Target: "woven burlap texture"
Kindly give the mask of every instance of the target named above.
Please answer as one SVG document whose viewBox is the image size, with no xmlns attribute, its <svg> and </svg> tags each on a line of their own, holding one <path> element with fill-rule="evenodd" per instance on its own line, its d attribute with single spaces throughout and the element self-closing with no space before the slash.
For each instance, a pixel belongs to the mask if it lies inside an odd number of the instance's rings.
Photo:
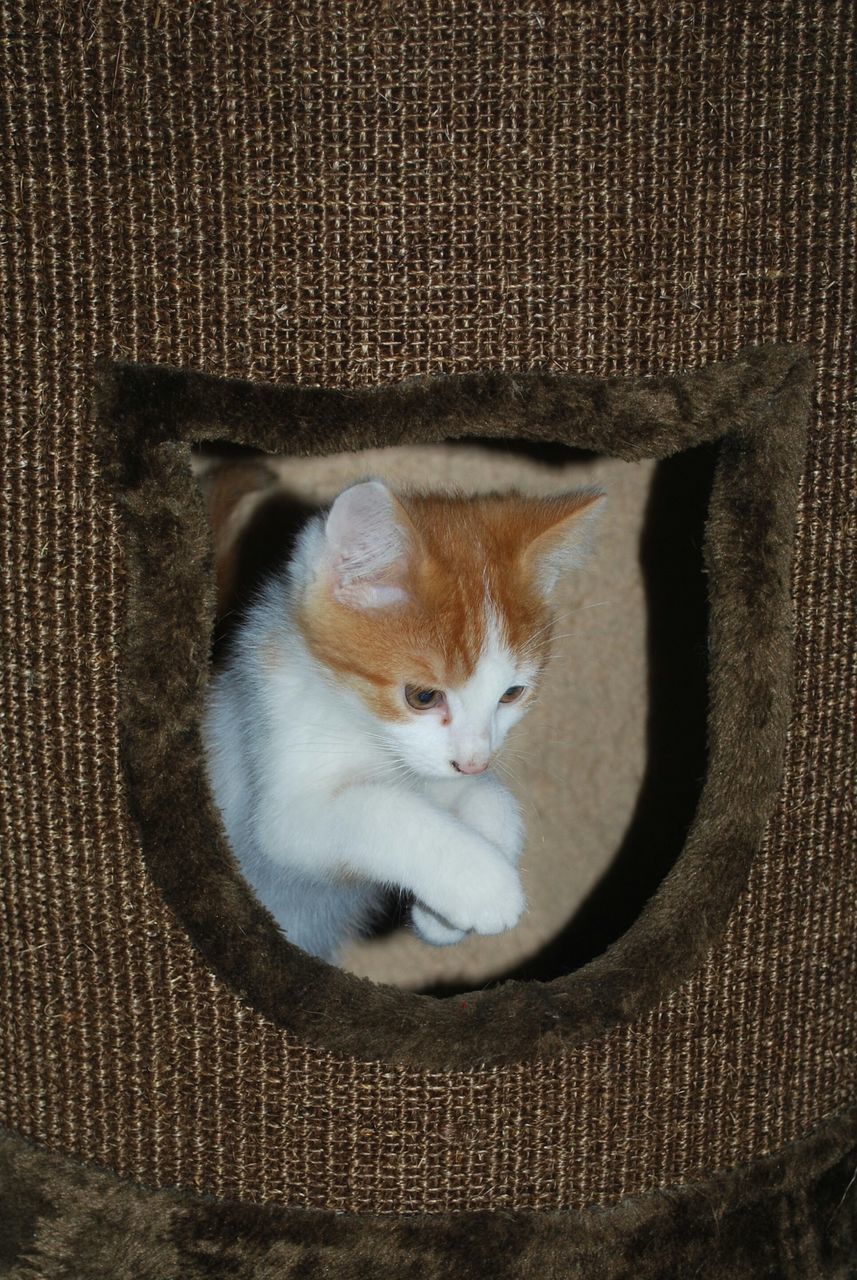
<svg viewBox="0 0 857 1280">
<path fill-rule="evenodd" d="M 11 152 L 3 176 L 8 228 L 2 240 L 4 414 L 2 624 L 2 891 L 0 895 L 0 1121 L 24 1136 L 145 1181 L 280 1203 L 374 1212 L 573 1207 L 680 1182 L 778 1148 L 839 1107 L 854 1088 L 854 788 L 856 679 L 853 595 L 855 450 L 849 416 L 854 386 L 854 37 L 852 5 L 808 0 L 708 5 L 353 3 L 25 3 L 3 0 L 1 90 Z M 699 973 L 647 1018 L 548 1063 L 429 1074 L 343 1059 L 296 1041 L 247 1008 L 205 968 L 147 877 L 125 803 L 116 732 L 126 568 L 114 508 L 89 451 L 94 360 L 106 354 L 279 380 L 356 386 L 419 374 L 493 367 L 629 374 L 697 365 L 767 338 L 812 343 L 817 353 L 819 397 L 804 483 L 795 574 L 797 677 L 795 716 L 780 807 L 721 946 Z"/>
</svg>

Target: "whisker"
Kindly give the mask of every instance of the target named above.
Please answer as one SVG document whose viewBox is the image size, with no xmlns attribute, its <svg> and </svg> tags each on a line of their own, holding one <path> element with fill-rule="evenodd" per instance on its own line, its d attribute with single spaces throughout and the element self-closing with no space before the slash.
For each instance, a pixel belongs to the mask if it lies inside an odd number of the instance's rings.
<svg viewBox="0 0 857 1280">
<path fill-rule="evenodd" d="M 576 607 L 572 612 L 578 612 L 604 606 L 609 604 L 616 603 L 616 599 L 608 599 L 599 601 L 587 603 Z"/>
<path fill-rule="evenodd" d="M 552 627 L 576 613 L 611 604 L 616 603 L 614 599 L 608 599 L 579 605 L 563 611 L 557 614 L 533 633 L 528 640 L 527 648 L 529 648 L 537 638 Z M 564 636 L 553 636 L 555 640 Z M 573 632 L 565 634 L 576 634 Z"/>
<path fill-rule="evenodd" d="M 543 839 L 544 819 L 533 799 L 524 791 L 523 795 L 519 789 L 522 785 L 517 777 L 508 766 L 498 759 L 495 764 L 503 776 L 515 785 L 515 794 L 517 800 L 527 817 L 534 816 L 538 831 L 537 838 Z M 529 836 L 532 837 L 533 832 L 529 830 Z"/>
<path fill-rule="evenodd" d="M 568 777 L 559 775 L 543 765 L 532 763 L 529 767 L 536 769 L 536 771 L 544 773 L 558 783 L 562 785 L 567 784 L 568 780 Z"/>
</svg>

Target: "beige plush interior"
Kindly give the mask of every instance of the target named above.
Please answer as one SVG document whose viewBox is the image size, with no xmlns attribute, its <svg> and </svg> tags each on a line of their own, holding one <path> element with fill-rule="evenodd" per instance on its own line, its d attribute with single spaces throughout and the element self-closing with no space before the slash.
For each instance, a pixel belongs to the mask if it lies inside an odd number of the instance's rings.
<svg viewBox="0 0 857 1280">
<path fill-rule="evenodd" d="M 432 949 L 403 927 L 351 945 L 343 955 L 343 967 L 374 980 L 419 990 L 441 985 L 475 987 L 512 970 L 536 954 L 560 932 L 613 861 L 633 813 L 644 772 L 647 704 L 646 599 L 640 564 L 640 540 L 655 464 L 573 456 L 536 457 L 524 451 L 470 444 L 399 447 L 322 457 L 265 459 L 265 468 L 223 459 L 212 453 L 195 456 L 194 465 L 211 502 L 219 494 L 215 521 L 221 589 L 228 606 L 231 588 L 232 554 L 264 502 L 283 493 L 311 505 L 328 503 L 345 485 L 370 475 L 422 490 L 457 489 L 474 493 L 515 489 L 534 494 L 554 493 L 583 485 L 600 485 L 608 495 L 596 549 L 587 567 L 564 580 L 557 597 L 559 620 L 554 654 L 536 707 L 508 739 L 502 765 L 527 814 L 528 841 L 522 866 L 529 908 L 517 929 L 499 937 L 472 937 L 451 948 Z"/>
</svg>

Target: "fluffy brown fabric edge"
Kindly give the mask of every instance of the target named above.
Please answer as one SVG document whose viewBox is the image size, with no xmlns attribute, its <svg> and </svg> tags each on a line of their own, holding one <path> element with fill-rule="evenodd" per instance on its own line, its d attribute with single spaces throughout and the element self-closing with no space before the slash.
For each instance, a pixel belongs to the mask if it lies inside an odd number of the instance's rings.
<svg viewBox="0 0 857 1280">
<path fill-rule="evenodd" d="M 806 1139 L 749 1165 L 690 1186 L 627 1199 L 613 1208 L 551 1214 L 494 1212 L 409 1216 L 360 1216 L 219 1201 L 177 1191 L 151 1191 L 25 1143 L 19 1138 L 0 1135 L 0 1275 L 12 1280 L 206 1280 L 236 1276 L 256 1280 L 334 1276 L 342 1280 L 364 1280 L 368 1277 L 480 1280 L 550 1280 L 579 1275 L 591 1280 L 670 1280 L 691 1275 L 700 1280 L 743 1280 L 767 1275 L 782 1280 L 850 1276 L 857 1239 L 857 1108 L 833 1115 Z"/>
<path fill-rule="evenodd" d="M 119 499 L 128 544 L 131 597 L 122 680 L 123 732 L 129 798 L 151 872 L 208 963 L 263 1013 L 305 1038 L 356 1056 L 438 1069 L 546 1056 L 640 1015 L 690 974 L 719 935 L 744 879 L 776 796 L 789 714 L 791 650 L 789 580 L 795 509 L 811 380 L 810 360 L 801 348 L 771 345 L 675 378 L 604 379 L 538 374 L 489 374 L 427 379 L 361 392 L 273 386 L 157 367 L 126 365 L 104 367 L 98 396 L 99 446 L 108 481 Z M 187 441 L 222 438 L 274 451 L 305 453 L 447 439 L 466 434 L 559 441 L 627 458 L 662 457 L 710 440 L 722 440 L 708 527 L 706 553 L 712 586 L 710 766 L 699 810 L 680 862 L 635 926 L 606 954 L 579 972 L 547 984 L 509 983 L 463 1001 L 433 999 L 367 983 L 306 956 L 286 943 L 244 882 L 225 843 L 205 781 L 198 725 L 208 666 L 213 576 L 204 513 L 189 472 Z M 686 928 L 688 918 L 700 920 L 696 934 Z"/>
</svg>

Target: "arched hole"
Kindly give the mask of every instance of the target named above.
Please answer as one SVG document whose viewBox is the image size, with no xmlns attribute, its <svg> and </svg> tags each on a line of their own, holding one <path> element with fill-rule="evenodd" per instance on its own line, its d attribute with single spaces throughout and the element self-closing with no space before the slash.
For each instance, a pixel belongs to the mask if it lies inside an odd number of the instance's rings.
<svg viewBox="0 0 857 1280">
<path fill-rule="evenodd" d="M 609 495 L 596 549 L 588 566 L 564 579 L 557 598 L 558 636 L 537 705 L 513 732 L 501 759 L 503 772 L 523 806 L 529 835 L 521 868 L 530 906 L 519 927 L 499 937 L 471 937 L 451 948 L 431 948 L 409 930 L 407 901 L 392 894 L 372 936 L 347 946 L 340 957 L 343 968 L 376 981 L 445 996 L 513 978 L 548 980 L 573 971 L 603 952 L 630 927 L 680 854 L 698 803 L 706 765 L 707 662 L 707 595 L 702 542 L 717 446 L 698 447 L 658 462 L 629 463 L 557 444 L 467 439 L 306 458 L 269 455 L 215 441 L 196 445 L 192 464 L 211 519 L 217 577 L 218 607 L 212 649 L 215 666 L 230 660 L 232 641 L 259 582 L 282 565 L 303 522 L 347 485 L 370 475 L 422 491 L 456 489 L 469 493 L 515 490 L 541 495 L 597 483 Z"/>
</svg>

